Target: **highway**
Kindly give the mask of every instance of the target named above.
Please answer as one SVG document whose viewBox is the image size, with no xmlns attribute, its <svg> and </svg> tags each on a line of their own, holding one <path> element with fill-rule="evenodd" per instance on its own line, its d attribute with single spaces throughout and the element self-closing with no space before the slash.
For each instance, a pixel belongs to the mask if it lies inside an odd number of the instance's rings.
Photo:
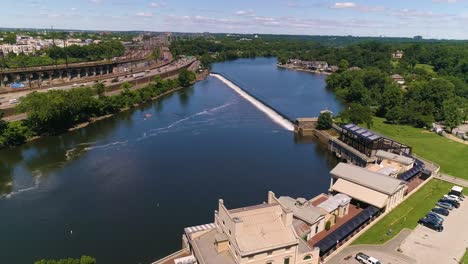
<svg viewBox="0 0 468 264">
<path fill-rule="evenodd" d="M 129 81 L 137 80 L 139 78 L 134 78 L 132 74 L 141 72 L 145 72 L 145 77 L 150 76 L 154 76 L 166 73 L 167 72 L 184 67 L 191 64 L 197 60 L 194 58 L 182 58 L 171 63 L 167 65 L 150 70 L 144 71 L 137 71 L 129 74 L 125 76 L 119 77 L 117 82 L 111 82 L 116 78 L 110 78 L 101 80 L 106 86 L 111 85 L 117 85 Z M 25 96 L 32 92 L 47 92 L 53 90 L 67 90 L 79 87 L 92 86 L 95 82 L 87 82 L 89 83 L 70 84 L 46 89 L 36 90 L 26 90 L 18 92 L 2 94 L 0 96 L 0 109 L 3 109 L 15 107 L 18 102 L 19 102 L 20 98 Z"/>
</svg>

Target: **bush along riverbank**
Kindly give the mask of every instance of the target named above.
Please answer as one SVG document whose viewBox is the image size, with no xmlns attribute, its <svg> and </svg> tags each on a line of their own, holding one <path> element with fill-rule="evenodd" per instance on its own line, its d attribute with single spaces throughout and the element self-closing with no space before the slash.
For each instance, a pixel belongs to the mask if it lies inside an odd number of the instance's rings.
<svg viewBox="0 0 468 264">
<path fill-rule="evenodd" d="M 154 82 L 143 88 L 136 90 L 131 90 L 132 85 L 128 83 L 122 84 L 122 91 L 119 95 L 111 96 L 105 96 L 105 87 L 99 83 L 92 87 L 78 88 L 67 90 L 55 90 L 43 93 L 35 92 L 28 95 L 21 99 L 20 103 L 17 108 L 19 112 L 27 113 L 28 117 L 24 120 L 9 123 L 3 120 L 0 121 L 0 148 L 10 147 L 20 145 L 24 143 L 28 140 L 39 136 L 52 135 L 63 133 L 80 124 L 86 123 L 92 120 L 98 120 L 100 117 L 109 116 L 125 109 L 129 109 L 141 104 L 155 99 L 180 87 L 186 87 L 196 80 L 196 74 L 187 70 L 182 70 L 177 79 L 170 79 L 162 80 L 159 76 L 155 77 Z"/>
</svg>

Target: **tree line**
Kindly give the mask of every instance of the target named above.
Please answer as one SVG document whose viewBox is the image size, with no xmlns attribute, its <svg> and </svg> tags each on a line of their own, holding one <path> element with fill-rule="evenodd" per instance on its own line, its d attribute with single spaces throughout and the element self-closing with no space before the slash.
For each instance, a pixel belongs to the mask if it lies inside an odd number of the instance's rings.
<svg viewBox="0 0 468 264">
<path fill-rule="evenodd" d="M 9 147 L 23 144 L 27 139 L 35 136 L 59 134 L 66 131 L 77 124 L 89 121 L 91 118 L 116 113 L 126 108 L 132 108 L 139 104 L 149 101 L 156 97 L 177 87 L 190 85 L 196 78 L 195 73 L 182 68 L 177 79 L 161 79 L 160 76 L 156 76 L 153 82 L 146 87 L 136 90 L 131 90 L 132 86 L 130 83 L 123 83 L 121 87 L 122 91 L 120 95 L 110 96 L 105 96 L 105 88 L 102 83 L 98 83 L 91 87 L 77 88 L 69 90 L 53 90 L 46 93 L 33 92 L 22 98 L 17 108 L 19 112 L 27 113 L 27 117 L 25 120 L 8 123 L 0 119 L 0 147 Z"/>
<path fill-rule="evenodd" d="M 21 53 L 18 55 L 12 52 L 5 56 L 4 60 L 0 60 L 0 62 L 4 68 L 30 67 L 39 66 L 80 62 L 93 61 L 107 59 L 124 55 L 126 49 L 120 41 L 107 41 L 97 44 L 92 44 L 83 46 L 75 45 L 64 47 L 53 46 L 44 50 L 38 50 L 35 54 L 27 55 Z"/>
<path fill-rule="evenodd" d="M 348 105 L 341 116 L 348 121 L 364 123 L 372 126 L 372 115 L 385 117 L 388 122 L 406 124 L 421 127 L 429 127 L 434 121 L 443 121 L 450 130 L 468 119 L 468 43 L 460 41 L 415 41 L 411 42 L 407 39 L 400 41 L 389 39 L 382 41 L 370 41 L 358 42 L 354 39 L 349 39 L 350 43 L 343 43 L 346 39 L 340 39 L 339 45 L 330 44 L 327 37 L 310 39 L 302 37 L 290 38 L 274 38 L 270 36 L 263 38 L 242 39 L 238 37 L 218 36 L 214 38 L 198 38 L 173 42 L 171 48 L 174 55 L 193 55 L 198 57 L 205 66 L 209 66 L 213 62 L 262 56 L 268 57 L 273 56 L 277 57 L 279 63 L 286 63 L 288 59 L 315 60 L 327 61 L 329 65 L 337 65 L 341 70 L 327 78 L 327 86 Z M 393 74 L 400 74 L 406 80 L 406 85 L 399 85 L 390 78 Z M 402 59 L 393 59 L 391 54 L 400 49 L 404 54 Z M 347 70 L 352 67 L 363 70 Z"/>
</svg>

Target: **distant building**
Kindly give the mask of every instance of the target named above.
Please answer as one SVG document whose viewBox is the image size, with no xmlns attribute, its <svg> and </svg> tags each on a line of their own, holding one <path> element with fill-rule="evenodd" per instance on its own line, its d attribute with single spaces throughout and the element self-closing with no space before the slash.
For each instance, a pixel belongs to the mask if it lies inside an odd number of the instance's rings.
<svg viewBox="0 0 468 264">
<path fill-rule="evenodd" d="M 416 40 L 423 40 L 423 37 L 418 35 L 419 36 L 414 36 L 413 39 Z"/>
<path fill-rule="evenodd" d="M 398 74 L 393 74 L 391 77 L 393 81 L 400 85 L 404 85 L 405 84 L 405 80 L 404 77 Z"/>
<path fill-rule="evenodd" d="M 348 67 L 348 71 L 356 71 L 361 70 L 361 68 L 356 66 L 354 66 L 349 68 Z"/>
<path fill-rule="evenodd" d="M 293 227 L 294 213 L 290 210 L 284 208 L 270 197 L 268 203 L 247 207 L 229 210 L 224 205 L 223 199 L 219 201 L 219 207 L 215 214 L 215 223 L 194 227 L 186 228 L 184 238 L 190 249 L 191 253 L 199 264 L 241 264 L 245 263 L 254 264 L 319 264 L 319 249 L 310 247 L 303 239 L 296 234 Z"/>
<path fill-rule="evenodd" d="M 393 53 L 392 54 L 392 58 L 395 59 L 402 59 L 404 55 L 404 52 L 402 50 L 398 50 Z"/>
</svg>

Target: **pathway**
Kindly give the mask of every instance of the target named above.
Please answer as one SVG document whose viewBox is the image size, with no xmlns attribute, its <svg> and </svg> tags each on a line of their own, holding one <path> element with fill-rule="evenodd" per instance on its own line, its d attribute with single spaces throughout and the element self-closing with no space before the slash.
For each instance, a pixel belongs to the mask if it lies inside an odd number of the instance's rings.
<svg viewBox="0 0 468 264">
<path fill-rule="evenodd" d="M 354 256 L 359 252 L 363 252 L 381 259 L 382 264 L 386 263 L 390 263 L 394 264 L 399 263 L 410 264 L 417 263 L 415 259 L 402 254 L 397 251 L 405 239 L 411 234 L 412 230 L 408 229 L 403 229 L 400 233 L 391 240 L 381 245 L 359 245 L 349 246 L 341 251 L 336 255 L 325 262 L 328 264 L 357 263 L 354 259 Z"/>
<path fill-rule="evenodd" d="M 436 177 L 438 179 L 448 182 L 464 187 L 468 188 L 468 181 L 463 179 L 459 178 L 449 175 L 441 173 L 440 173 L 434 177 Z"/>
</svg>

